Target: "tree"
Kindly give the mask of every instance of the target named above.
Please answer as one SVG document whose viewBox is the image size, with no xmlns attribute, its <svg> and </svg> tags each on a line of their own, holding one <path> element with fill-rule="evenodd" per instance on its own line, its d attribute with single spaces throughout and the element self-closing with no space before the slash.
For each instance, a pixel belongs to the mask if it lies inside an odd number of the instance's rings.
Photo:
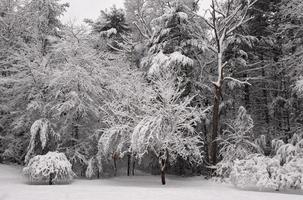
<svg viewBox="0 0 303 200">
<path fill-rule="evenodd" d="M 97 146 L 91 145 L 94 140 L 98 140 L 98 135 L 95 130 L 101 128 L 100 119 L 102 114 L 101 107 L 106 96 L 107 92 L 103 85 L 106 84 L 107 76 L 107 72 L 104 67 L 106 62 L 100 62 L 97 51 L 93 48 L 95 40 L 93 36 L 89 36 L 83 27 L 68 26 L 62 31 L 64 40 L 56 41 L 52 47 L 52 58 L 49 64 L 50 70 L 46 83 L 47 93 L 44 107 L 48 116 L 53 119 L 53 123 L 58 127 L 58 132 L 62 137 L 59 150 L 64 152 L 73 165 L 74 173 L 84 175 L 84 170 L 92 153 L 97 150 Z"/>
<path fill-rule="evenodd" d="M 48 77 L 47 86 L 47 98 L 45 108 L 48 112 L 47 113 L 58 127 L 58 131 L 62 137 L 59 150 L 64 152 L 73 165 L 74 172 L 84 177 L 86 166 L 91 166 L 93 160 L 99 161 L 99 170 L 101 173 L 102 163 L 107 163 L 112 153 L 119 153 L 119 147 L 127 148 L 123 140 L 115 139 L 115 133 L 119 135 L 120 131 L 114 132 L 123 128 L 122 134 L 127 138 L 135 125 L 140 118 L 145 100 L 148 96 L 144 97 L 148 90 L 140 72 L 131 69 L 127 60 L 124 55 L 110 52 L 106 47 L 95 49 L 95 44 L 99 40 L 98 36 L 91 34 L 83 27 L 69 26 L 62 30 L 64 40 L 55 42 L 52 47 L 52 59 L 49 66 L 52 70 Z M 114 139 L 107 141 L 98 143 L 98 141 L 108 137 Z M 104 145 L 110 145 L 109 151 L 104 151 Z M 113 157 L 115 162 L 117 157 Z"/>
<path fill-rule="evenodd" d="M 203 157 L 203 141 L 195 131 L 195 127 L 200 119 L 200 111 L 189 106 L 192 100 L 193 99 L 188 97 L 183 100 L 180 98 L 182 94 L 178 87 L 175 87 L 174 79 L 169 75 L 155 82 L 155 88 L 157 92 L 157 96 L 154 103 L 156 107 L 138 123 L 133 132 L 131 138 L 131 149 L 136 154 L 137 158 L 142 159 L 145 154 L 152 154 L 156 156 L 159 162 L 162 185 L 166 184 L 165 175 L 167 166 L 174 163 L 179 156 L 193 165 L 202 163 Z"/>
<path fill-rule="evenodd" d="M 300 66 L 302 62 L 303 52 L 301 47 L 302 41 L 301 37 L 303 29 L 301 28 L 302 22 L 302 17 L 303 17 L 302 13 L 303 7 L 300 1 L 294 0 L 282 0 L 280 10 L 280 14 L 282 19 L 282 23 L 280 25 L 280 32 L 279 36 L 282 37 L 283 45 L 284 61 L 290 70 L 288 75 L 296 78 L 295 90 L 301 97 L 302 91 L 302 81 L 301 72 Z"/>
<path fill-rule="evenodd" d="M 49 45 L 49 40 L 50 36 L 56 36 L 56 37 L 60 36 L 59 31 L 63 26 L 59 18 L 66 10 L 66 9 L 70 5 L 66 3 L 64 4 L 60 3 L 59 0 L 36 0 L 34 1 L 28 1 L 30 2 L 23 7 L 28 13 L 27 17 L 35 20 L 31 21 L 27 20 L 23 22 L 25 22 L 27 27 L 32 27 L 32 33 L 37 35 L 31 35 L 30 37 L 35 40 L 36 40 L 37 44 L 41 50 L 42 55 L 45 56 L 47 53 L 47 49 Z"/>
<path fill-rule="evenodd" d="M 148 71 L 148 77 L 153 77 L 161 76 L 162 73 L 166 73 L 169 70 L 175 71 L 178 79 L 182 81 L 185 90 L 183 95 L 185 96 L 193 92 L 194 81 L 198 73 L 198 61 L 206 48 L 206 38 L 202 37 L 207 34 L 204 26 L 200 26 L 204 24 L 189 7 L 177 1 L 170 4 L 166 9 L 165 13 L 152 21 L 152 25 L 153 31 L 152 36 L 148 45 L 149 49 L 148 53 L 142 60 L 142 67 Z"/>
<path fill-rule="evenodd" d="M 177 2 L 176 0 L 125 0 L 124 4 L 126 13 L 126 18 L 129 24 L 133 25 L 132 27 L 136 37 L 140 40 L 141 39 L 146 39 L 152 37 L 152 23 L 153 19 L 157 18 L 164 14 L 168 7 L 173 7 L 173 4 Z M 198 1 L 194 0 L 179 0 L 178 3 L 185 5 L 194 11 L 197 11 L 198 7 Z"/>
<path fill-rule="evenodd" d="M 0 44 L 1 42 L 0 74 L 1 78 L 0 82 L 1 94 L 1 105 L 5 105 L 5 115 L 1 116 L 1 120 L 4 125 L 4 131 L 6 144 L 3 154 L 8 159 L 14 159 L 21 164 L 26 153 L 25 150 L 27 146 L 28 139 L 29 134 L 26 134 L 35 120 L 45 117 L 42 110 L 40 109 L 44 101 L 45 93 L 44 83 L 47 69 L 45 68 L 49 60 L 46 42 L 50 36 L 55 36 L 61 27 L 61 23 L 58 18 L 66 8 L 67 4 L 61 4 L 57 1 L 7 1 L 3 0 L 1 3 L 3 9 L 0 21 L 1 37 Z"/>
<path fill-rule="evenodd" d="M 222 89 L 224 82 L 228 80 L 233 81 L 238 84 L 249 84 L 246 80 L 242 81 L 234 78 L 228 75 L 226 69 L 232 64 L 229 60 L 225 60 L 224 56 L 226 52 L 229 43 L 236 39 L 235 31 L 251 19 L 246 16 L 248 11 L 256 1 L 245 1 L 243 4 L 237 5 L 238 1 L 226 1 L 228 2 L 221 7 L 216 0 L 212 0 L 211 11 L 211 17 L 210 21 L 206 20 L 206 22 L 213 32 L 214 36 L 213 45 L 215 46 L 210 46 L 210 49 L 214 52 L 215 56 L 215 60 L 217 67 L 216 74 L 217 80 L 212 82 L 214 87 L 214 96 L 213 111 L 212 128 L 211 138 L 209 146 L 209 156 L 211 164 L 215 165 L 217 162 L 217 138 L 219 130 L 220 118 L 220 103 L 222 95 Z M 243 36 L 248 40 L 252 40 L 253 38 L 249 36 Z M 239 49 L 240 53 L 245 54 L 244 51 Z"/>
<path fill-rule="evenodd" d="M 108 93 L 108 98 L 104 99 L 103 111 L 105 111 L 103 117 L 103 122 L 106 126 L 102 129 L 98 131 L 102 134 L 99 140 L 98 147 L 98 155 L 97 157 L 100 169 L 105 168 L 101 165 L 107 165 L 109 161 L 114 161 L 114 174 L 117 169 L 116 163 L 117 159 L 127 156 L 128 160 L 128 167 L 127 173 L 130 175 L 131 161 L 134 161 L 132 150 L 130 147 L 130 137 L 135 127 L 142 119 L 147 111 L 153 107 L 149 103 L 154 93 L 150 85 L 145 80 L 142 72 L 132 68 L 131 65 L 124 65 L 129 62 L 124 58 L 123 62 L 118 61 L 117 63 L 113 63 L 108 69 L 110 73 L 107 87 Z M 121 59 L 123 55 L 119 54 L 117 56 Z M 133 175 L 134 173 L 134 162 L 133 163 Z M 114 80 L 111 76 L 117 77 Z"/>
<path fill-rule="evenodd" d="M 95 34 L 100 34 L 101 37 L 106 40 L 107 39 L 111 39 L 112 41 L 106 44 L 114 50 L 119 47 L 119 43 L 123 43 L 124 42 L 124 38 L 128 33 L 130 30 L 127 23 L 126 24 L 125 14 L 123 10 L 121 9 L 117 9 L 114 5 L 109 11 L 107 10 L 103 10 L 102 9 L 101 14 L 95 22 L 91 20 L 87 19 L 84 21 L 87 23 L 92 27 L 92 33 Z"/>
</svg>

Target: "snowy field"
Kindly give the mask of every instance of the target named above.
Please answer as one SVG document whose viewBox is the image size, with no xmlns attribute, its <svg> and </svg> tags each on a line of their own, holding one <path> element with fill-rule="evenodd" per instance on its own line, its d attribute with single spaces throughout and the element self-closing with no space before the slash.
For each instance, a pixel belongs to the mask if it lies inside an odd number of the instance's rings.
<svg viewBox="0 0 303 200">
<path fill-rule="evenodd" d="M 294 200 L 303 200 L 303 193 L 291 193 L 285 194 L 277 192 L 246 191 L 237 189 L 230 185 L 215 183 L 205 180 L 200 177 L 190 178 L 172 177 L 168 177 L 166 186 L 160 185 L 160 181 L 158 176 L 147 176 L 121 177 L 103 180 L 76 180 L 70 185 L 55 185 L 51 186 L 45 185 L 27 185 L 22 177 L 20 168 L 4 165 L 0 165 L 0 200 L 117 200 L 121 199 L 126 200 L 209 200 Z"/>
</svg>

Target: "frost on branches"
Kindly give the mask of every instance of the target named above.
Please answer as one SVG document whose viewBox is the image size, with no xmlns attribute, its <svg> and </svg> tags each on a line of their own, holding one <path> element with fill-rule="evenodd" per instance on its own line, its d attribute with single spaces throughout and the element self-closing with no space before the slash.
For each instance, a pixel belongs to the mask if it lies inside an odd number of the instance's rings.
<svg viewBox="0 0 303 200">
<path fill-rule="evenodd" d="M 244 159 L 235 161 L 234 167 L 231 173 L 231 180 L 236 186 L 243 187 L 252 186 L 256 186 L 260 189 L 273 189 L 277 190 L 290 189 L 303 189 L 303 141 L 302 136 L 295 134 L 289 143 L 281 145 L 277 150 L 275 155 L 273 158 L 269 157 L 259 154 L 253 154 L 249 156 Z M 275 141 L 271 144 L 277 144 Z"/>
<path fill-rule="evenodd" d="M 25 163 L 29 163 L 27 162 L 34 156 L 40 154 L 45 154 L 49 151 L 51 151 L 56 150 L 58 139 L 59 141 L 59 135 L 52 129 L 51 124 L 47 119 L 42 119 L 35 121 L 31 127 L 30 132 L 31 138 L 30 136 L 30 141 L 27 153 L 25 157 Z"/>
<path fill-rule="evenodd" d="M 49 152 L 45 155 L 40 155 L 36 156 L 31 159 L 30 160 L 27 166 L 23 169 L 23 173 L 28 177 L 30 182 L 32 183 L 45 184 L 50 184 L 50 185 L 58 183 L 70 183 L 72 180 L 74 176 L 74 172 L 72 170 L 72 165 L 71 164 L 63 153 L 53 152 Z"/>
</svg>

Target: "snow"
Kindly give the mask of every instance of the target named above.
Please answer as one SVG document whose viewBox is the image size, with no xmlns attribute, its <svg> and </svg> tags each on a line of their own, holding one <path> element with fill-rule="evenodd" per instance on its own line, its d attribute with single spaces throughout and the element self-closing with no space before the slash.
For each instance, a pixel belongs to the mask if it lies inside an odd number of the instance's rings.
<svg viewBox="0 0 303 200">
<path fill-rule="evenodd" d="M 25 184 L 25 180 L 21 177 L 21 167 L 15 166 L 0 165 L 0 200 L 87 200 L 116 200 L 120 199 L 131 200 L 195 200 L 199 199 L 208 200 L 292 200 L 303 200 L 303 193 L 291 193 L 285 194 L 278 192 L 270 192 L 248 191 L 237 189 L 227 184 L 221 184 L 202 179 L 202 177 L 187 178 L 168 176 L 167 185 L 163 187 L 160 183 L 160 178 L 157 176 L 149 176 L 119 177 L 110 179 L 94 180 L 75 180 L 71 185 L 31 185 Z"/>
<path fill-rule="evenodd" d="M 103 36 L 110 37 L 113 35 L 116 35 L 117 34 L 117 30 L 114 28 L 112 28 L 106 31 L 101 32 L 102 37 Z"/>
</svg>

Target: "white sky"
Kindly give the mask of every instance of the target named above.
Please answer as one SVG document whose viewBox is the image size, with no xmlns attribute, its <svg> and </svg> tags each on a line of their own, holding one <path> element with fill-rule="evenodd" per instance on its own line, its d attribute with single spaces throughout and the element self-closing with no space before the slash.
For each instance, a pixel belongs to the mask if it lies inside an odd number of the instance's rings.
<svg viewBox="0 0 303 200">
<path fill-rule="evenodd" d="M 71 5 L 70 6 L 65 14 L 62 18 L 63 22 L 74 21 L 80 23 L 86 18 L 92 19 L 96 19 L 99 15 L 101 10 L 112 7 L 114 4 L 119 8 L 123 8 L 124 6 L 124 0 L 61 0 L 62 4 L 67 2 Z M 202 10 L 209 7 L 210 3 L 211 0 L 200 0 L 200 6 Z"/>
</svg>

